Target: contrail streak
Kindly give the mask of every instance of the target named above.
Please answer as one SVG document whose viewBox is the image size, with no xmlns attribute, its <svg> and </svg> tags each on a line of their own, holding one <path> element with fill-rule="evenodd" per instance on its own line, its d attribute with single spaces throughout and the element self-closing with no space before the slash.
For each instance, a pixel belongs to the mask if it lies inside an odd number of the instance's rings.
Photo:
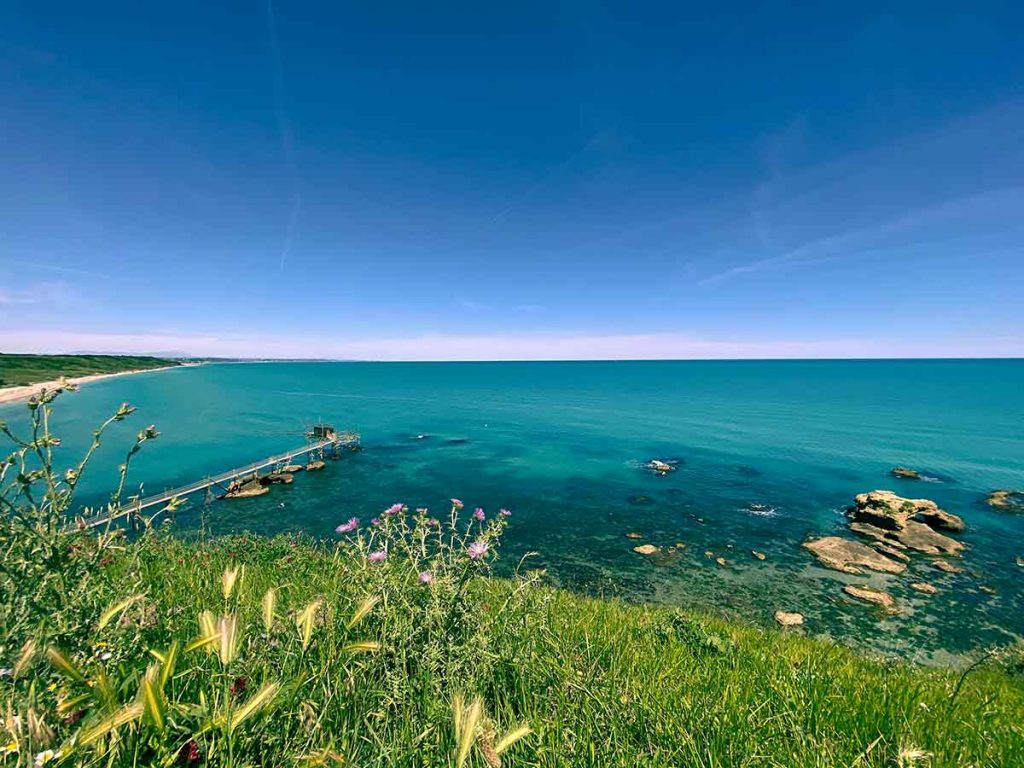
<svg viewBox="0 0 1024 768">
<path fill-rule="evenodd" d="M 290 180 L 291 204 L 280 255 L 279 270 L 283 271 L 286 260 L 290 252 L 303 202 L 299 188 L 294 149 L 294 133 L 286 108 L 286 97 L 280 46 L 273 4 L 273 0 L 267 0 L 266 13 L 273 70 L 273 87 L 275 116 L 280 140 L 282 154 Z"/>
</svg>

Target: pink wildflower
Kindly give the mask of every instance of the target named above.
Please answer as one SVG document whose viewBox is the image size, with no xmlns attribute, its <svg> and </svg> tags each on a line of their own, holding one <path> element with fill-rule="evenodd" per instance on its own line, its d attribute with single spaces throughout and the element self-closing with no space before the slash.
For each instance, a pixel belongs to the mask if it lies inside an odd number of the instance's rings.
<svg viewBox="0 0 1024 768">
<path fill-rule="evenodd" d="M 467 553 L 471 559 L 479 559 L 484 557 L 489 550 L 489 545 L 484 541 L 477 540 L 470 544 L 467 548 Z"/>
<path fill-rule="evenodd" d="M 376 550 L 378 551 L 371 552 L 368 556 L 369 561 L 372 563 L 378 563 L 382 562 L 387 559 L 387 554 L 386 550 Z"/>
<path fill-rule="evenodd" d="M 425 585 L 429 585 L 433 583 L 434 577 L 433 573 L 430 570 L 419 573 L 419 583 Z"/>
<path fill-rule="evenodd" d="M 356 529 L 359 524 L 359 519 L 355 517 L 351 517 L 346 523 L 339 525 L 335 529 L 337 533 L 347 533 Z"/>
<path fill-rule="evenodd" d="M 383 514 L 386 515 L 395 515 L 400 513 L 405 510 L 405 506 L 401 503 L 395 503 L 385 510 Z"/>
<path fill-rule="evenodd" d="M 461 509 L 464 507 L 464 503 L 460 499 L 452 498 L 451 500 L 452 506 L 456 509 Z"/>
<path fill-rule="evenodd" d="M 476 520 L 481 521 L 485 520 L 485 513 L 482 507 L 479 507 L 474 510 L 474 516 Z"/>
<path fill-rule="evenodd" d="M 503 517 L 506 517 L 511 516 L 512 512 L 507 509 L 503 508 L 499 510 L 498 514 Z"/>
</svg>

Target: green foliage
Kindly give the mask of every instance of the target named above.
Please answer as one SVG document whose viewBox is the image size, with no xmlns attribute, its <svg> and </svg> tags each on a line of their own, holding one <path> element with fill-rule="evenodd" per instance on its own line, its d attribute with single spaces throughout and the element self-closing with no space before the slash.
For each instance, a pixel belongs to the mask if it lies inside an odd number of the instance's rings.
<svg viewBox="0 0 1024 768">
<path fill-rule="evenodd" d="M 8 354 L 0 353 L 0 387 L 21 386 L 58 379 L 62 377 L 74 377 L 154 368 L 177 365 L 177 361 L 144 356 L 94 355 L 48 355 Z"/>
<path fill-rule="evenodd" d="M 0 587 L 0 765 L 189 766 L 606 766 L 1010 766 L 1024 753 L 1024 691 L 1019 648 L 982 656 L 975 667 L 959 672 L 870 660 L 839 647 L 793 633 L 758 629 L 674 609 L 589 599 L 541 586 L 535 573 L 497 581 L 486 576 L 508 518 L 470 514 L 457 502 L 436 522 L 427 511 L 392 505 L 373 524 L 345 523 L 340 538 L 325 543 L 298 536 L 186 539 L 148 528 L 132 539 L 111 529 L 95 534 L 75 530 L 68 515 L 74 489 L 89 457 L 62 474 L 54 470 L 48 411 L 58 391 L 33 402 L 32 436 L 16 441 L 3 470 Z M 119 489 L 131 458 L 157 431 L 146 428 L 129 448 Z M 126 404 L 109 421 L 131 417 Z"/>
</svg>

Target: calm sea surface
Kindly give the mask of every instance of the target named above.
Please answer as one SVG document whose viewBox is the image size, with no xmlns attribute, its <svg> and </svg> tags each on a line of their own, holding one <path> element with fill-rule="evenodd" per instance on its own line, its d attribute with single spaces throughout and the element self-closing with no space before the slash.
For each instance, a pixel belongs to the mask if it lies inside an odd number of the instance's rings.
<svg viewBox="0 0 1024 768">
<path fill-rule="evenodd" d="M 580 591 L 705 608 L 767 624 L 777 607 L 805 613 L 809 632 L 926 661 L 1024 635 L 1024 570 L 1014 560 L 1024 553 L 1024 516 L 1000 514 L 983 505 L 984 494 L 996 488 L 1024 486 L 1024 361 L 769 362 L 395 363 L 308 363 L 220 364 L 112 379 L 89 385 L 60 402 L 55 423 L 67 464 L 85 446 L 93 425 L 127 399 L 140 411 L 110 432 L 84 486 L 93 499 L 108 490 L 131 435 L 150 422 L 163 434 L 138 457 L 132 477 L 150 493 L 300 445 L 305 427 L 318 419 L 362 433 L 364 449 L 260 498 L 218 502 L 209 511 L 215 531 L 302 532 L 331 538 L 334 526 L 353 515 L 368 519 L 396 500 L 442 511 L 451 495 L 494 512 L 500 505 L 514 511 L 502 561 L 506 570 L 530 550 L 553 582 Z M 823 569 L 798 545 L 809 536 L 845 532 L 842 510 L 856 493 L 878 488 L 935 500 L 966 520 L 964 574 L 942 574 L 917 555 L 906 575 L 859 578 Z M 841 594 L 842 584 L 868 582 L 887 589 L 907 607 L 899 617 L 884 618 Z M 678 560 L 660 566 L 632 552 L 631 530 L 658 545 L 687 544 Z M 660 478 L 642 468 L 649 458 L 680 459 L 678 471 Z M 916 482 L 890 478 L 887 471 L 898 463 L 918 468 L 930 479 Z M 925 597 L 908 588 L 917 579 L 936 584 L 939 594 Z M 182 529 L 198 526 L 199 513 L 188 510 L 177 518 Z M 22 405 L 0 407 L 0 417 L 19 422 Z M 762 563 L 751 556 L 753 548 L 768 555 Z M 722 568 L 706 552 L 728 559 Z"/>
</svg>

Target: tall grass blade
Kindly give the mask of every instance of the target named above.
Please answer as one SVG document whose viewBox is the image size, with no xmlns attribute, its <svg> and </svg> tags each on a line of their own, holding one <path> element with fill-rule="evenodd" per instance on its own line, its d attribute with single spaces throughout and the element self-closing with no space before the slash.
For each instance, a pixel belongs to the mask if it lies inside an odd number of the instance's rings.
<svg viewBox="0 0 1024 768">
<path fill-rule="evenodd" d="M 240 639 L 241 631 L 237 617 L 233 614 L 221 616 L 218 626 L 220 638 L 219 654 L 222 664 L 229 665 L 236 657 Z"/>
<path fill-rule="evenodd" d="M 200 636 L 203 638 L 208 638 L 215 635 L 219 635 L 219 631 L 216 620 L 213 615 L 209 610 L 203 610 L 199 616 Z M 210 648 L 210 653 L 214 650 Z"/>
<path fill-rule="evenodd" d="M 121 726 L 135 721 L 141 718 L 143 714 L 143 705 L 139 702 L 135 702 L 124 707 L 99 723 L 80 734 L 76 744 L 82 746 L 86 746 Z"/>
<path fill-rule="evenodd" d="M 267 633 L 271 632 L 274 623 L 277 600 L 277 590 L 271 586 L 264 595 L 262 602 L 262 615 L 264 628 Z"/>
<path fill-rule="evenodd" d="M 12 669 L 12 677 L 16 679 L 30 666 L 36 654 L 37 645 L 35 639 L 29 639 L 23 646 L 18 658 Z"/>
<path fill-rule="evenodd" d="M 461 722 L 457 729 L 458 735 L 456 750 L 456 768 L 462 768 L 465 764 L 471 749 L 475 741 L 483 710 L 483 701 L 476 696 L 468 706 L 463 708 Z"/>
<path fill-rule="evenodd" d="M 380 600 L 379 596 L 374 595 L 367 598 L 363 601 L 353 614 L 346 625 L 346 629 L 350 630 L 358 624 L 370 613 Z"/>
<path fill-rule="evenodd" d="M 75 666 L 68 657 L 56 648 L 52 647 L 46 651 L 48 659 L 52 665 L 69 677 L 79 682 L 85 682 L 85 678 L 81 671 Z"/>
<path fill-rule="evenodd" d="M 135 594 L 107 608 L 100 616 L 98 623 L 98 631 L 102 631 L 113 619 L 119 616 L 129 607 L 143 598 L 143 594 Z"/>
<path fill-rule="evenodd" d="M 514 744 L 532 732 L 530 726 L 524 723 L 504 735 L 495 745 L 495 752 L 500 755 L 502 753 Z"/>
<path fill-rule="evenodd" d="M 358 641 L 345 645 L 340 651 L 345 654 L 367 652 L 374 652 L 380 650 L 380 643 L 376 641 Z"/>
<path fill-rule="evenodd" d="M 189 652 L 200 649 L 205 648 L 210 652 L 214 652 L 212 646 L 220 641 L 220 635 L 218 631 L 213 634 L 208 636 L 197 638 L 185 646 L 185 652 Z"/>
<path fill-rule="evenodd" d="M 280 687 L 280 683 L 269 683 L 262 688 L 247 701 L 244 705 L 237 709 L 231 716 L 228 729 L 231 733 L 246 720 L 270 704 L 276 695 Z"/>
<path fill-rule="evenodd" d="M 163 733 L 166 725 L 166 713 L 167 705 L 163 691 L 159 684 L 160 676 L 160 668 L 156 665 L 150 665 L 142 681 L 140 688 L 140 697 L 143 704 L 145 715 L 158 732 Z"/>
<path fill-rule="evenodd" d="M 241 578 L 244 573 L 244 565 L 234 569 L 226 568 L 222 575 L 222 593 L 225 601 L 229 600 L 233 593 L 237 583 L 241 583 Z"/>
<path fill-rule="evenodd" d="M 296 624 L 299 634 L 303 651 L 307 649 L 311 639 L 315 620 L 316 614 L 322 604 L 322 600 L 315 600 L 299 613 L 296 619 Z"/>
<path fill-rule="evenodd" d="M 162 663 L 159 684 L 162 690 L 165 687 L 169 679 L 173 676 L 179 653 L 180 645 L 178 641 L 174 641 L 164 656 Z"/>
</svg>

